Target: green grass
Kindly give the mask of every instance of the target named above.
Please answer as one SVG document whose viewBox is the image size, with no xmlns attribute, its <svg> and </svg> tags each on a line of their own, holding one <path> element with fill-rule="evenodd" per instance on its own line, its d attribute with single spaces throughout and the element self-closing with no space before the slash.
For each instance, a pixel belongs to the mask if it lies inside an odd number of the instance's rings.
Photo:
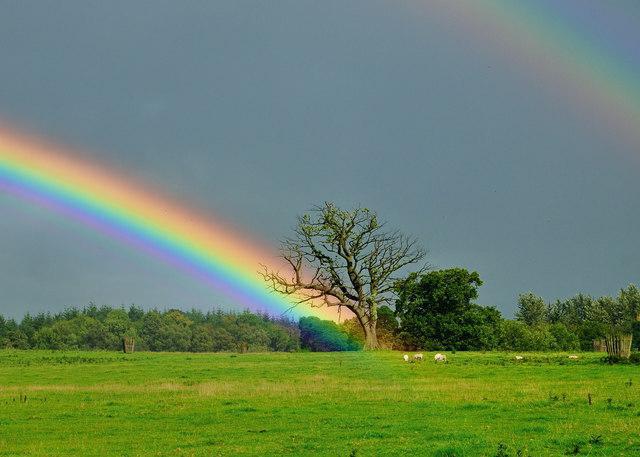
<svg viewBox="0 0 640 457">
<path fill-rule="evenodd" d="M 281 455 L 382 456 L 386 455 L 493 456 L 590 455 L 640 455 L 640 367 L 631 365 L 608 366 L 600 363 L 601 354 L 581 354 L 579 361 L 569 361 L 565 354 L 526 354 L 524 362 L 515 362 L 511 353 L 448 353 L 448 364 L 434 364 L 432 352 L 424 363 L 404 363 L 397 352 L 360 353 L 190 354 L 23 351 L 0 351 L 0 455 L 169 455 Z M 590 393 L 594 404 L 587 404 Z"/>
</svg>

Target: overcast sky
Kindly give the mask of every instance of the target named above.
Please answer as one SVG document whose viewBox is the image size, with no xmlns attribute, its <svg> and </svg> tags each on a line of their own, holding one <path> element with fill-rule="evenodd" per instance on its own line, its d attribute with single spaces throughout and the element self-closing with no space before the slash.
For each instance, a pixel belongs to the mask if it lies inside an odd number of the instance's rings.
<svg viewBox="0 0 640 457">
<path fill-rule="evenodd" d="M 598 122 L 537 81 L 530 68 L 522 69 L 501 52 L 495 52 L 435 12 L 416 13 L 415 2 L 379 1 L 92 1 L 51 1 L 0 1 L 0 118 L 63 143 L 79 147 L 242 227 L 271 245 L 291 231 L 296 215 L 325 200 L 370 207 L 404 233 L 416 235 L 430 252 L 429 261 L 436 267 L 462 266 L 479 272 L 484 281 L 479 302 L 512 314 L 519 293 L 531 290 L 550 300 L 580 292 L 609 295 L 631 282 L 640 282 L 638 147 L 594 126 Z M 148 257 L 55 215 L 0 193 L 0 312 L 19 317 L 24 311 L 59 310 L 68 305 L 98 304 L 197 307 L 233 304 L 223 296 Z M 616 16 L 590 17 L 585 6 L 577 20 L 585 32 L 617 27 Z M 628 37 L 639 43 L 640 27 Z M 628 15 L 619 21 L 629 29 Z"/>
</svg>

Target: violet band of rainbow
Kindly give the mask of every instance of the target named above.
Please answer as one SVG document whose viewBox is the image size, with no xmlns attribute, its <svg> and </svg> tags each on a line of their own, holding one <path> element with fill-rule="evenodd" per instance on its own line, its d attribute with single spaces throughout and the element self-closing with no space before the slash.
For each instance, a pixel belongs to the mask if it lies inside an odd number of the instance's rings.
<svg viewBox="0 0 640 457">
<path fill-rule="evenodd" d="M 596 33 L 576 14 L 570 14 L 571 2 L 548 3 L 531 0 L 447 0 L 429 2 L 422 0 L 411 4 L 421 13 L 434 15 L 454 28 L 459 35 L 469 37 L 479 53 L 486 53 L 515 65 L 521 73 L 558 97 L 575 111 L 596 121 L 595 126 L 615 141 L 622 141 L 636 149 L 640 144 L 640 57 L 624 40 L 624 36 L 605 36 Z M 629 8 L 628 17 L 638 16 L 637 6 L 600 2 L 599 9 L 613 8 L 617 14 L 624 14 L 624 9 Z"/>
<path fill-rule="evenodd" d="M 109 237 L 117 240 L 175 268 L 222 293 L 242 307 L 275 315 L 286 313 L 293 318 L 311 315 L 333 320 L 337 314 L 335 309 L 314 307 L 304 304 L 295 306 L 292 300 L 269 290 L 258 272 L 261 263 L 271 265 L 277 256 L 264 247 L 256 248 L 257 242 L 241 237 L 224 227 L 217 226 L 208 215 L 200 215 L 155 195 L 153 191 L 129 183 L 112 170 L 100 165 L 86 163 L 71 154 L 65 154 L 57 147 L 49 147 L 4 131 L 0 131 L 0 189 L 25 201 L 45 208 Z"/>
</svg>

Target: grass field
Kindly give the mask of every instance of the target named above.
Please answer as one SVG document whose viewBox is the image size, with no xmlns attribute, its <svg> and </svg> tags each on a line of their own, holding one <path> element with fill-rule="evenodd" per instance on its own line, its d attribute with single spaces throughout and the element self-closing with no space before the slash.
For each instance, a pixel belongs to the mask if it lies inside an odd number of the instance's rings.
<svg viewBox="0 0 640 457">
<path fill-rule="evenodd" d="M 609 366 L 600 363 L 601 354 L 581 354 L 578 361 L 568 361 L 566 354 L 527 354 L 523 362 L 515 362 L 511 353 L 450 353 L 448 364 L 434 364 L 431 358 L 422 363 L 404 363 L 398 352 L 354 353 L 189 354 L 149 353 L 125 354 L 98 352 L 0 351 L 0 455 L 270 455 L 300 455 L 365 456 L 398 455 L 477 456 L 640 455 L 640 367 L 631 365 Z"/>
</svg>

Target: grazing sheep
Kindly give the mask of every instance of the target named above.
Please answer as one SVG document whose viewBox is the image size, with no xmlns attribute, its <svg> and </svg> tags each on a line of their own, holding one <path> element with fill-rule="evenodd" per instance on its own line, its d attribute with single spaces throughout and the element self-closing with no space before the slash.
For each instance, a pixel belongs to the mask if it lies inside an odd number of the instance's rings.
<svg viewBox="0 0 640 457">
<path fill-rule="evenodd" d="M 422 361 L 423 359 L 423 355 L 422 353 L 418 353 L 413 356 L 414 360 L 418 361 Z"/>
<path fill-rule="evenodd" d="M 434 361 L 437 362 L 446 362 L 446 355 L 439 353 L 437 353 L 434 357 Z"/>
<path fill-rule="evenodd" d="M 517 361 L 523 360 L 523 356 L 517 355 L 515 356 L 515 360 L 519 360 Z"/>
<path fill-rule="evenodd" d="M 568 358 L 573 360 L 577 360 L 578 358 L 578 356 L 576 355 L 569 355 Z"/>
<path fill-rule="evenodd" d="M 406 353 L 405 355 L 404 353 L 403 358 L 405 362 L 409 362 L 409 357 Z"/>
</svg>

